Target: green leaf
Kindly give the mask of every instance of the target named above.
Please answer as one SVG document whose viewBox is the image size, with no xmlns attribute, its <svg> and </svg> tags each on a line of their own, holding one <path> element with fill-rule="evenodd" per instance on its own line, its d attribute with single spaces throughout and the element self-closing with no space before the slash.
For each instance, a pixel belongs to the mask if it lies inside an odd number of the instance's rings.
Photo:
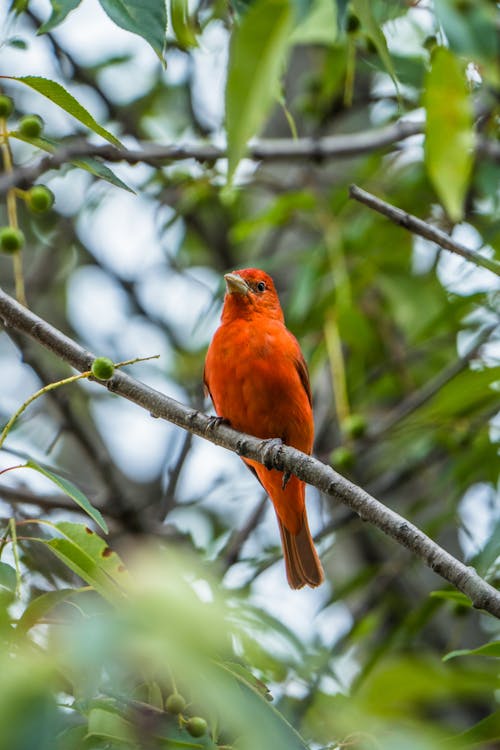
<svg viewBox="0 0 500 750">
<path fill-rule="evenodd" d="M 0 561 L 0 587 L 8 590 L 12 592 L 16 591 L 17 581 L 17 576 L 15 568 L 8 564 Z"/>
<path fill-rule="evenodd" d="M 46 469 L 30 459 L 25 466 L 39 472 L 58 486 L 62 491 L 76 502 L 79 507 L 86 512 L 105 533 L 108 533 L 108 527 L 100 511 L 93 507 L 87 498 L 73 483 Z"/>
<path fill-rule="evenodd" d="M 338 34 L 336 6 L 333 0 L 315 0 L 311 6 L 310 12 L 300 24 L 296 27 L 291 35 L 290 40 L 291 44 L 313 44 L 334 45 Z"/>
<path fill-rule="evenodd" d="M 40 27 L 37 32 L 39 35 L 50 31 L 64 21 L 68 14 L 80 4 L 81 0 L 51 0 L 52 10 L 50 18 L 44 23 Z"/>
<path fill-rule="evenodd" d="M 187 49 L 198 46 L 196 38 L 189 15 L 188 0 L 171 0 L 171 16 L 172 26 L 177 40 L 179 44 L 183 49 Z"/>
<path fill-rule="evenodd" d="M 18 49 L 24 50 L 28 49 L 28 43 L 23 38 L 15 36 L 6 40 L 5 45 Z"/>
<path fill-rule="evenodd" d="M 81 168 L 97 177 L 106 181 L 115 186 L 135 194 L 135 191 L 125 183 L 106 165 L 100 159 L 91 157 L 84 157 L 68 162 L 77 168 Z M 55 141 L 45 138 L 27 138 L 18 131 L 11 131 L 10 137 L 16 138 L 32 145 L 49 153 L 55 153 L 59 144 Z"/>
<path fill-rule="evenodd" d="M 73 595 L 84 589 L 77 589 L 70 588 L 46 592 L 37 597 L 32 601 L 28 605 L 19 619 L 17 624 L 16 631 L 18 634 L 27 632 L 42 618 L 53 608 L 62 601 L 66 600 Z"/>
<path fill-rule="evenodd" d="M 466 656 L 475 655 L 500 658 L 500 641 L 493 641 L 475 649 L 464 649 L 452 651 L 443 657 L 443 662 L 453 658 L 466 655 Z"/>
<path fill-rule="evenodd" d="M 99 567 L 106 575 L 110 579 L 121 588 L 130 584 L 130 576 L 124 565 L 122 560 L 118 554 L 108 546 L 106 541 L 96 533 L 82 524 L 77 524 L 69 522 L 60 522 L 54 525 L 54 528 L 77 545 L 97 563 Z"/>
<path fill-rule="evenodd" d="M 430 596 L 433 598 L 446 600 L 469 608 L 472 607 L 472 603 L 468 597 L 464 594 L 458 591 L 454 590 L 438 590 L 430 592 Z"/>
<path fill-rule="evenodd" d="M 8 76 L 1 77 L 17 81 L 26 85 L 33 89 L 47 98 L 91 130 L 116 146 L 122 147 L 121 141 L 103 127 L 99 125 L 89 112 L 60 84 L 49 79 L 37 76 L 24 76 L 20 77 Z"/>
<path fill-rule="evenodd" d="M 122 597 L 124 587 L 129 584 L 130 577 L 120 557 L 109 547 L 105 541 L 90 529 L 82 525 L 68 522 L 61 522 L 57 524 L 48 524 L 56 531 L 63 535 L 63 538 L 56 538 L 43 542 L 59 559 L 81 578 L 96 589 L 104 598 L 113 602 Z"/>
<path fill-rule="evenodd" d="M 230 182 L 237 166 L 244 154 L 249 139 L 256 135 L 262 125 L 274 98 L 278 93 L 278 85 L 287 47 L 293 16 L 290 0 L 256 0 L 243 17 L 240 25 L 235 28 L 231 39 L 226 90 L 226 122 L 228 146 L 228 182 Z"/>
<path fill-rule="evenodd" d="M 312 191 L 303 190 L 299 191 L 289 191 L 277 197 L 263 213 L 253 215 L 234 224 L 230 232 L 232 242 L 242 242 L 258 232 L 271 227 L 282 226 L 289 223 L 302 212 L 312 212 L 316 206 L 316 199 Z"/>
<path fill-rule="evenodd" d="M 500 710 L 497 710 L 474 725 L 464 732 L 458 735 L 456 739 L 460 741 L 459 747 L 464 747 L 468 748 L 477 747 L 478 749 L 497 746 L 500 739 Z"/>
<path fill-rule="evenodd" d="M 98 159 L 90 157 L 85 157 L 71 162 L 74 166 L 85 170 L 97 177 L 106 181 L 115 186 L 125 190 L 135 195 L 135 191 L 125 183 L 106 165 Z"/>
<path fill-rule="evenodd" d="M 474 152 L 473 113 L 471 100 L 466 87 L 466 81 L 463 66 L 450 50 L 440 46 L 433 55 L 431 68 L 426 77 L 424 96 L 424 105 L 426 113 L 425 164 L 430 179 L 439 198 L 453 222 L 459 222 L 463 215 L 463 206 L 472 171 Z"/>
<path fill-rule="evenodd" d="M 127 744 L 134 745 L 133 734 L 134 736 L 132 725 L 115 712 L 105 710 L 101 708 L 92 708 L 89 714 L 88 721 L 88 737 L 102 737 Z"/>
<path fill-rule="evenodd" d="M 250 696 L 252 696 L 260 702 L 264 702 L 264 709 L 261 720 L 264 725 L 264 719 L 269 728 L 269 734 L 273 733 L 280 740 L 279 747 L 288 747 L 288 750 L 308 750 L 308 747 L 300 735 L 281 713 L 272 704 L 268 702 L 260 686 L 257 687 L 249 682 L 246 676 L 242 676 L 239 670 L 234 670 L 234 664 L 230 663 L 219 663 L 218 666 L 223 670 L 229 672 L 248 693 L 248 701 L 249 709 L 251 706 Z M 269 742 L 269 748 L 273 744 Z"/>
<path fill-rule="evenodd" d="M 336 13 L 337 19 L 338 31 L 341 32 L 345 31 L 345 27 L 347 16 L 347 11 L 349 3 L 349 0 L 336 0 Z"/>
<path fill-rule="evenodd" d="M 482 549 L 474 558 L 472 563 L 480 575 L 484 577 L 488 572 L 491 567 L 500 556 L 500 520 L 497 520 L 493 528 L 492 533 Z"/>
<path fill-rule="evenodd" d="M 167 14 L 165 0 L 99 0 L 101 6 L 114 23 L 126 30 L 140 36 L 147 41 L 162 61 L 165 47 L 165 37 L 167 26 Z"/>
<path fill-rule="evenodd" d="M 494 4 L 480 1 L 472 3 L 459 3 L 454 0 L 439 0 L 435 5 L 435 12 L 438 20 L 442 26 L 451 50 L 458 55 L 480 61 L 484 63 L 491 61 L 493 65 L 491 70 L 487 66 L 481 66 L 481 72 L 482 78 L 485 71 L 493 73 L 493 66 L 497 68 L 495 78 L 498 83 L 498 59 L 500 52 L 498 30 L 496 26 L 498 11 Z"/>
<path fill-rule="evenodd" d="M 258 691 L 267 700 L 272 700 L 271 692 L 265 683 L 254 676 L 251 671 L 239 663 L 231 661 L 223 661 L 222 666 L 229 671 L 236 677 L 242 680 L 251 688 Z"/>
<path fill-rule="evenodd" d="M 388 73 L 393 81 L 399 95 L 397 78 L 392 60 L 389 53 L 386 40 L 380 25 L 373 14 L 373 9 L 371 0 L 353 0 L 352 4 L 356 14 L 360 21 L 364 31 L 373 43 Z"/>
</svg>

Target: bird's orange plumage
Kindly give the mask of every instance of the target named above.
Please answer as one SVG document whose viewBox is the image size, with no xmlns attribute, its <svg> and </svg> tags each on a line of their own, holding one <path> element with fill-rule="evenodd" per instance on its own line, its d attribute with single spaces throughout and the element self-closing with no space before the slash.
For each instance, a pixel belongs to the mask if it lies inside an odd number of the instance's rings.
<svg viewBox="0 0 500 750">
<path fill-rule="evenodd" d="M 213 338 L 206 356 L 204 380 L 218 415 L 228 421 L 234 429 L 265 439 L 279 438 L 285 443 L 307 453 L 312 451 L 314 430 L 310 388 L 307 367 L 296 338 L 286 328 L 278 297 L 271 277 L 259 269 L 245 269 L 225 275 L 227 289 L 220 325 Z M 309 530 L 305 505 L 305 484 L 293 475 L 283 489 L 283 473 L 273 469 L 269 470 L 255 461 L 243 459 L 255 474 L 271 498 L 278 518 L 289 584 L 294 589 L 305 585 L 318 586 L 323 580 L 323 571 Z"/>
</svg>

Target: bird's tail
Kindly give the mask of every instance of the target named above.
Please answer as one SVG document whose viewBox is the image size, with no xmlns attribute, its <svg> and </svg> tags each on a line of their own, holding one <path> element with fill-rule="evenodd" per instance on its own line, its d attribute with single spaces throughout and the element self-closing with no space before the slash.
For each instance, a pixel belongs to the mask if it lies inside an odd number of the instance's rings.
<svg viewBox="0 0 500 750">
<path fill-rule="evenodd" d="M 278 521 L 281 537 L 287 577 L 290 588 L 299 589 L 306 585 L 314 588 L 320 585 L 324 579 L 324 572 L 313 542 L 308 523 L 306 512 L 304 511 L 300 531 L 296 534 L 292 534 L 284 525 L 278 516 Z"/>
</svg>

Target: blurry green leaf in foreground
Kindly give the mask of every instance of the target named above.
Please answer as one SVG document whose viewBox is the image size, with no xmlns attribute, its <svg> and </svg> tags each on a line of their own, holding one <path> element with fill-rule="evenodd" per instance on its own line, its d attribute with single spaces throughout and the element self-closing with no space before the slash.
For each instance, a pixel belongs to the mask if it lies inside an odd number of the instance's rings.
<svg viewBox="0 0 500 750">
<path fill-rule="evenodd" d="M 463 205 L 472 171 L 474 152 L 473 116 L 471 100 L 467 89 L 463 65 L 448 48 L 440 47 L 433 54 L 431 68 L 426 78 L 424 94 L 424 103 L 426 114 L 425 162 L 428 174 L 439 198 L 454 223 L 460 221 L 463 215 Z"/>
<path fill-rule="evenodd" d="M 235 627 L 226 620 L 226 605 L 207 573 L 189 557 L 179 554 L 160 554 L 141 547 L 131 567 L 131 581 L 127 589 L 127 596 L 106 614 L 98 616 L 74 616 L 68 626 L 59 628 L 57 637 L 52 640 L 55 662 L 61 662 L 74 681 L 97 683 L 96 688 L 129 709 L 124 718 L 133 724 L 136 705 L 130 702 L 135 685 L 146 682 L 169 686 L 174 674 L 177 687 L 196 708 L 196 712 L 210 723 L 215 716 L 226 737 L 238 737 L 238 746 L 249 750 L 258 747 L 264 750 L 306 750 L 305 743 L 250 679 L 242 678 L 239 670 L 228 670 L 228 661 L 233 661 L 232 642 Z M 106 710 L 104 714 L 92 711 L 89 717 L 89 731 L 102 737 L 108 732 L 117 739 L 125 739 L 129 726 Z M 161 717 L 156 710 L 154 715 L 161 720 L 156 730 L 168 739 L 178 719 L 169 715 Z M 181 739 L 197 743 L 183 729 Z M 81 643 L 87 647 L 82 653 Z"/>
<path fill-rule="evenodd" d="M 248 141 L 257 134 L 262 125 L 274 98 L 278 92 L 278 86 L 292 22 L 292 8 L 289 0 L 256 0 L 242 18 L 240 25 L 235 28 L 231 39 L 229 64 L 226 88 L 226 122 L 228 146 L 228 177 L 230 181 L 240 160 L 244 155 Z"/>
<path fill-rule="evenodd" d="M 32 628 L 38 621 L 61 602 L 78 593 L 82 589 L 58 589 L 56 590 L 47 592 L 32 600 L 26 608 L 18 621 L 16 629 L 16 633 L 26 632 Z"/>
<path fill-rule="evenodd" d="M 167 25 L 167 14 L 165 0 L 99 0 L 101 6 L 114 23 L 126 30 L 142 37 L 149 43 L 160 59 L 162 59 L 165 45 L 165 37 Z"/>
</svg>

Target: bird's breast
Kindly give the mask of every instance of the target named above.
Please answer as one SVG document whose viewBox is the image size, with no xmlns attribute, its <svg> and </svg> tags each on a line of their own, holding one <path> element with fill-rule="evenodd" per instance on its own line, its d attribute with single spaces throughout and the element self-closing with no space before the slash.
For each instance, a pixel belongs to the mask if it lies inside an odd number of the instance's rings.
<svg viewBox="0 0 500 750">
<path fill-rule="evenodd" d="M 281 323 L 276 321 L 260 327 L 244 320 L 223 325 L 217 331 L 207 354 L 206 375 L 209 388 L 217 413 L 228 420 L 235 429 L 263 438 L 279 437 L 287 443 L 307 452 L 311 452 L 313 439 L 312 414 L 308 398 L 296 366 L 297 356 L 301 356 L 296 340 Z"/>
</svg>

